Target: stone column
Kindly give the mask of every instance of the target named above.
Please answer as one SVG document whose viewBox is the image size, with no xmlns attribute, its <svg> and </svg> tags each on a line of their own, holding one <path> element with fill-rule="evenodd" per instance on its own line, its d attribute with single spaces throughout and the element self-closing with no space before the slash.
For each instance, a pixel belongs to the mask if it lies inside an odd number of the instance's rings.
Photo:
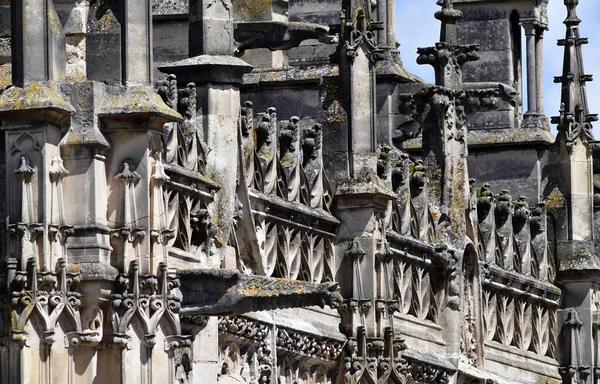
<svg viewBox="0 0 600 384">
<path fill-rule="evenodd" d="M 11 25 L 13 85 L 23 86 L 26 81 L 64 80 L 66 71 L 66 53 L 65 36 L 52 0 L 28 0 L 16 1 L 12 0 L 11 5 Z"/>
<path fill-rule="evenodd" d="M 494 94 L 489 91 L 466 91 L 462 79 L 462 67 L 466 62 L 478 60 L 477 45 L 457 45 L 456 23 L 462 16 L 462 12 L 453 8 L 453 0 L 446 0 L 438 3 L 443 7 L 434 16 L 441 21 L 440 43 L 433 47 L 419 48 L 417 63 L 433 65 L 436 76 L 436 86 L 423 90 L 407 99 L 403 109 L 409 106 L 419 112 L 413 116 L 422 121 L 423 151 L 422 155 L 427 183 L 428 202 L 433 214 L 447 219 L 439 222 L 436 228 L 437 241 L 448 246 L 448 252 L 453 255 L 452 260 L 448 259 L 446 284 L 450 287 L 456 282 L 460 286 L 464 277 L 459 275 L 466 256 L 472 260 L 472 253 L 469 249 L 467 222 L 471 195 L 467 164 L 468 150 L 468 140 L 467 124 L 469 115 L 476 111 L 470 110 L 469 105 L 474 99 L 483 100 Z M 446 358 L 458 366 L 461 356 L 461 330 L 464 324 L 463 306 L 448 303 L 441 314 L 444 326 L 448 331 L 443 334 L 446 345 Z"/>
<path fill-rule="evenodd" d="M 526 56 L 527 64 L 526 68 L 527 86 L 527 96 L 528 104 L 527 113 L 537 113 L 538 110 L 537 105 L 537 84 L 536 51 L 536 31 L 534 23 L 529 21 L 523 21 L 523 26 L 526 38 Z"/>
<path fill-rule="evenodd" d="M 16 384 L 37 381 L 47 381 L 59 371 L 53 361 L 60 361 L 60 352 L 51 348 L 56 341 L 53 323 L 44 333 L 34 334 L 26 329 L 41 329 L 40 322 L 22 315 L 39 303 L 40 288 L 50 287 L 58 292 L 55 255 L 52 251 L 56 238 L 62 237 L 64 226 L 56 225 L 64 219 L 61 214 L 51 215 L 58 204 L 53 204 L 53 195 L 59 183 L 54 184 L 49 181 L 65 170 L 61 167 L 53 167 L 60 159 L 59 143 L 62 131 L 66 129 L 75 110 L 53 81 L 64 80 L 66 66 L 64 34 L 52 0 L 15 0 L 9 2 L 11 8 L 12 87 L 7 88 L 0 96 L 0 115 L 5 146 L 2 163 L 4 175 L 5 201 L 1 204 L 5 223 L 0 232 L 4 238 L 5 252 L 0 258 L 7 263 L 7 293 L 13 297 L 26 289 L 31 299 L 27 305 L 17 308 L 18 304 L 7 306 L 4 316 L 13 320 L 1 332 L 7 341 L 1 359 L 2 378 Z M 17 275 L 26 276 L 27 284 L 16 284 Z"/>
<path fill-rule="evenodd" d="M 544 106 L 543 99 L 544 101 L 543 78 L 543 38 L 545 30 L 545 27 L 541 26 L 536 29 L 536 39 L 535 44 L 536 52 L 536 56 L 535 60 L 536 64 L 536 100 L 537 112 L 544 115 Z"/>
<path fill-rule="evenodd" d="M 387 209 L 389 201 L 395 198 L 394 192 L 377 176 L 377 158 L 375 154 L 375 64 L 382 59 L 384 50 L 376 46 L 366 31 L 375 30 L 380 26 L 371 20 L 372 13 L 368 2 L 356 0 L 343 0 L 340 40 L 336 58 L 340 67 L 338 100 L 343 109 L 342 122 L 334 143 L 323 142 L 330 148 L 344 143 L 347 147 L 334 166 L 339 170 L 335 215 L 342 222 L 338 231 L 338 253 L 341 257 L 337 275 L 345 300 L 340 309 L 341 319 L 340 331 L 349 337 L 355 337 L 359 340 L 355 353 L 361 360 L 372 359 L 381 361 L 384 353 L 378 353 L 378 345 L 382 347 L 385 333 L 392 325 L 392 316 L 386 316 L 391 310 L 385 306 L 390 292 L 384 292 L 381 283 L 385 261 L 389 257 L 383 217 Z M 378 7 L 386 7 L 386 2 L 380 1 Z M 361 348 L 369 344 L 373 348 Z"/>
<path fill-rule="evenodd" d="M 189 7 L 190 22 L 189 37 L 189 49 L 190 57 L 201 55 L 232 55 L 234 49 L 232 35 L 233 37 L 233 30 L 232 5 L 230 0 L 220 1 L 190 0 Z"/>
<path fill-rule="evenodd" d="M 396 47 L 395 21 L 395 0 L 386 0 L 386 20 L 387 46 L 395 49 Z"/>
</svg>

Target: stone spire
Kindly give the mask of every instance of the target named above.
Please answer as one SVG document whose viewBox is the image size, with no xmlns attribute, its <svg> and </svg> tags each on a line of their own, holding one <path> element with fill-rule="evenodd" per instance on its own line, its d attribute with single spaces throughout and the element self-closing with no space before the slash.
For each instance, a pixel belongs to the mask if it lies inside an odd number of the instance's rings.
<svg viewBox="0 0 600 384">
<path fill-rule="evenodd" d="M 554 214 L 562 220 L 556 229 L 557 257 L 559 264 L 559 277 L 561 285 L 569 297 L 569 301 L 565 301 L 560 310 L 559 332 L 567 336 L 557 348 L 560 367 L 559 371 L 564 383 L 587 382 L 590 368 L 594 363 L 594 343 L 586 337 L 581 338 L 580 334 L 592 334 L 594 327 L 593 295 L 596 287 L 590 282 L 597 278 L 600 265 L 594 245 L 593 172 L 592 152 L 596 146 L 593 135 L 591 122 L 596 121 L 598 116 L 589 114 L 585 83 L 592 80 L 592 76 L 584 73 L 581 46 L 587 43 L 587 39 L 579 36 L 579 25 L 581 21 L 578 17 L 576 11 L 579 0 L 564 0 L 567 11 L 565 39 L 558 40 L 558 45 L 565 47 L 563 70 L 562 76 L 556 77 L 555 82 L 562 84 L 560 115 L 552 118 L 552 123 L 558 124 L 556 175 L 550 183 L 553 188 L 551 200 L 563 202 L 554 207 L 558 211 Z"/>
<path fill-rule="evenodd" d="M 462 68 L 467 62 L 479 60 L 479 46 L 475 44 L 466 45 L 458 44 L 456 23 L 462 16 L 462 12 L 454 9 L 453 0 L 437 1 L 442 8 L 434 16 L 441 21 L 440 41 L 433 46 L 418 49 L 418 63 L 431 65 L 435 72 L 435 85 L 424 87 L 417 93 L 401 95 L 400 111 L 404 113 L 409 112 L 415 124 L 421 125 L 422 133 L 422 162 L 419 166 L 423 172 L 427 192 L 422 198 L 430 208 L 437 219 L 435 226 L 436 240 L 448 245 L 446 260 L 449 269 L 457 271 L 469 256 L 470 241 L 468 227 L 471 194 L 468 163 L 468 120 L 478 111 L 497 108 L 499 100 L 502 96 L 504 84 L 485 83 L 478 85 L 463 83 Z M 457 362 L 462 358 L 460 332 L 446 332 L 443 339 L 446 344 L 446 357 Z M 449 305 L 444 309 L 445 325 L 448 329 L 460 329 L 465 315 L 464 308 L 459 305 Z M 483 361 L 483 354 L 477 351 L 472 359 L 479 362 Z"/>
<path fill-rule="evenodd" d="M 560 115 L 552 118 L 552 123 L 558 125 L 557 145 L 559 146 L 559 162 L 565 189 L 564 193 L 568 207 L 566 232 L 561 240 L 570 243 L 580 241 L 588 243 L 592 242 L 593 225 L 592 149 L 590 146 L 594 141 L 591 122 L 596 121 L 598 116 L 589 114 L 585 83 L 592 80 L 592 76 L 584 73 L 581 46 L 589 41 L 585 38 L 581 38 L 579 34 L 579 25 L 582 21 L 578 18 L 576 10 L 579 0 L 564 0 L 568 13 L 564 23 L 566 27 L 566 38 L 558 41 L 558 46 L 564 46 L 565 50 L 562 76 L 556 77 L 554 82 L 562 84 Z"/>
<path fill-rule="evenodd" d="M 560 116 L 552 118 L 553 124 L 558 124 L 559 137 L 568 147 L 572 147 L 578 138 L 584 143 L 588 143 L 594 140 L 591 122 L 599 120 L 597 116 L 589 113 L 585 82 L 592 81 L 592 75 L 585 74 L 583 67 L 582 46 L 588 43 L 588 39 L 580 37 L 579 28 L 581 21 L 577 15 L 576 10 L 579 0 L 564 0 L 568 13 L 564 23 L 567 27 L 565 39 L 558 40 L 558 46 L 564 46 L 563 75 L 555 78 L 555 83 L 560 83 L 562 87 Z"/>
<path fill-rule="evenodd" d="M 453 0 L 440 0 L 437 4 L 441 6 L 441 10 L 435 13 L 435 17 L 441 21 L 440 40 L 434 47 L 419 48 L 418 51 L 419 56 L 417 60 L 418 64 L 428 64 L 433 66 L 435 73 L 435 84 L 442 87 L 457 88 L 462 87 L 462 66 L 469 61 L 476 61 L 479 57 L 477 53 L 479 45 L 462 45 L 458 44 L 456 23 L 462 16 L 462 12 L 453 8 Z"/>
</svg>

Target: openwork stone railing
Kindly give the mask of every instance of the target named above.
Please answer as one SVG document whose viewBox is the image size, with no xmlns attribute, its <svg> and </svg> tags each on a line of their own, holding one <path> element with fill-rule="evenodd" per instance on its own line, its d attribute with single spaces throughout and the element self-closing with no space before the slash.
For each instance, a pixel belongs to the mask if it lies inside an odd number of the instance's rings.
<svg viewBox="0 0 600 384">
<path fill-rule="evenodd" d="M 484 264 L 483 287 L 484 338 L 487 343 L 498 343 L 505 347 L 515 348 L 541 356 L 553 357 L 556 343 L 556 312 L 558 308 L 561 290 L 551 284 L 555 276 L 555 263 L 548 246 L 546 223 L 546 207 L 542 202 L 531 210 L 525 197 L 520 197 L 515 203 L 508 191 L 503 190 L 497 195 L 493 194 L 488 184 L 484 184 L 477 192 L 478 236 L 480 262 Z"/>
<path fill-rule="evenodd" d="M 394 158 L 390 147 L 385 146 L 381 150 L 378 165 L 378 173 L 383 179 L 391 180 L 392 188 L 398 198 L 393 203 L 389 229 L 401 235 L 431 243 L 437 243 L 435 222 L 428 199 L 428 181 L 422 160 L 412 162 L 405 153 Z M 394 168 L 389 166 L 395 161 Z"/>
<path fill-rule="evenodd" d="M 471 342 L 481 337 L 485 342 L 487 355 L 489 348 L 535 356 L 548 364 L 553 365 L 556 340 L 556 318 L 561 290 L 552 284 L 555 278 L 555 261 L 548 246 L 546 206 L 540 203 L 531 209 L 523 196 L 515 202 L 506 190 L 495 196 L 487 183 L 477 190 L 471 180 L 472 195 L 470 208 L 473 231 L 468 231 L 471 242 L 462 258 L 462 266 L 457 265 L 460 257 L 457 251 L 437 245 L 437 226 L 443 216 L 428 199 L 430 195 L 425 166 L 420 160 L 412 162 L 407 155 L 384 146 L 380 151 L 378 166 L 378 176 L 390 184 L 397 197 L 391 204 L 384 222 L 386 244 L 382 245 L 380 261 L 396 311 L 404 320 L 417 319 L 423 324 L 441 325 L 440 315 L 445 308 L 461 309 L 465 318 L 472 325 L 466 326 L 460 350 L 472 365 L 479 366 L 482 355 Z M 463 273 L 461 286 L 458 276 L 460 267 Z M 483 319 L 481 335 L 478 320 Z"/>
<path fill-rule="evenodd" d="M 167 105 L 180 113 L 185 118 L 181 123 L 167 123 L 162 143 L 165 147 L 166 158 L 158 160 L 153 177 L 154 188 L 153 205 L 156 219 L 152 234 L 154 244 L 167 247 L 171 256 L 185 260 L 200 260 L 202 256 L 210 256 L 213 251 L 213 241 L 216 230 L 213 225 L 207 207 L 213 200 L 213 195 L 220 187 L 208 178 L 205 173 L 206 159 L 206 147 L 201 136 L 201 130 L 196 128 L 196 91 L 195 84 L 191 83 L 182 89 L 178 89 L 175 75 L 169 75 L 166 81 L 156 82 L 157 90 Z"/>
<path fill-rule="evenodd" d="M 220 317 L 219 324 L 221 375 L 242 382 L 271 383 L 273 377 L 278 377 L 278 382 L 287 383 L 297 382 L 324 383 L 336 383 L 335 379 L 338 372 L 338 363 L 343 345 L 342 341 L 314 335 L 286 328 L 279 327 L 256 320 L 244 317 Z M 271 346 L 275 344 L 275 351 Z"/>
<path fill-rule="evenodd" d="M 430 245 L 401 236 L 394 232 L 388 232 L 387 237 L 392 255 L 390 263 L 392 274 L 393 296 L 398 302 L 397 306 L 399 314 L 414 317 L 420 320 L 428 320 L 439 325 L 441 312 L 445 304 L 459 305 L 458 291 L 454 292 L 446 287 L 448 273 L 447 268 L 453 256 L 444 249 L 436 248 Z"/>
<path fill-rule="evenodd" d="M 318 282 L 333 281 L 334 267 L 333 243 L 339 222 L 330 212 L 332 200 L 332 191 L 323 168 L 322 153 L 322 133 L 320 124 L 303 128 L 299 117 L 292 117 L 286 122 L 279 122 L 275 108 L 271 108 L 254 118 L 253 103 L 247 101 L 241 109 L 240 128 L 243 183 L 242 187 L 247 193 L 252 212 L 255 235 L 260 246 L 262 270 L 269 276 Z"/>
<path fill-rule="evenodd" d="M 446 248 L 437 245 L 436 226 L 428 198 L 428 182 L 423 161 L 412 162 L 407 155 L 385 146 L 380 149 L 378 165 L 378 173 L 380 177 L 390 183 L 397 198 L 392 201 L 385 224 L 386 239 L 390 256 L 386 266 L 389 276 L 390 292 L 397 301 L 397 310 L 400 315 L 413 317 L 419 320 L 428 320 L 434 323 L 439 323 L 440 312 L 445 304 L 458 306 L 458 293 L 447 287 L 447 282 L 450 277 L 453 256 Z"/>
</svg>

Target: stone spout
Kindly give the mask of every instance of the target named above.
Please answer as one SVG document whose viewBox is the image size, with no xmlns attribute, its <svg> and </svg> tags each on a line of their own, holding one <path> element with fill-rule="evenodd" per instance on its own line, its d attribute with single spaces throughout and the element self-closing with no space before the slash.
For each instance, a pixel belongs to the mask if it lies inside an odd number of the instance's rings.
<svg viewBox="0 0 600 384">
<path fill-rule="evenodd" d="M 243 274 L 237 270 L 184 270 L 179 273 L 183 298 L 181 315 L 237 315 L 250 312 L 289 308 L 313 306 L 317 305 L 321 307 L 326 305 L 336 309 L 341 304 L 342 298 L 336 283 L 329 283 L 317 284 L 308 282 Z"/>
<path fill-rule="evenodd" d="M 267 48 L 272 51 L 279 50 L 286 50 L 300 45 L 303 41 L 311 39 L 317 39 L 322 42 L 332 44 L 336 37 L 331 35 L 328 27 L 318 24 L 303 22 L 257 21 L 259 22 L 239 22 L 235 24 L 235 30 L 234 37 L 237 45 L 236 56 L 242 56 L 247 49 Z"/>
<path fill-rule="evenodd" d="M 519 91 L 512 87 L 508 85 L 502 83 L 494 82 L 476 82 L 474 83 L 464 83 L 463 86 L 464 89 L 498 89 L 500 93 L 499 95 L 501 99 L 510 103 L 514 107 L 522 105 L 522 97 Z"/>
</svg>

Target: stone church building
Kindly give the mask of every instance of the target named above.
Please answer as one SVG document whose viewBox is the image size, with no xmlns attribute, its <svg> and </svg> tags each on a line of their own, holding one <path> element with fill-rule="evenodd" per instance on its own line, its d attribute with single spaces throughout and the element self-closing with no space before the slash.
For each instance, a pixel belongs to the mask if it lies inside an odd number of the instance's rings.
<svg viewBox="0 0 600 384">
<path fill-rule="evenodd" d="M 339 384 L 600 384 L 600 147 L 591 130 L 600 106 L 588 107 L 583 51 L 587 40 L 579 34 L 578 0 L 550 0 L 564 3 L 564 30 L 564 64 L 555 81 L 562 91 L 561 105 L 543 105 L 543 36 L 548 27 L 547 0 L 438 0 L 439 11 L 423 22 L 440 29 L 439 41 L 401 57 L 433 68 L 436 84 L 429 84 L 404 70 L 398 46 L 412 36 L 395 36 L 395 0 L 0 0 L 0 267 L 0 384 L 149 384 L 158 383 Z"/>
</svg>

